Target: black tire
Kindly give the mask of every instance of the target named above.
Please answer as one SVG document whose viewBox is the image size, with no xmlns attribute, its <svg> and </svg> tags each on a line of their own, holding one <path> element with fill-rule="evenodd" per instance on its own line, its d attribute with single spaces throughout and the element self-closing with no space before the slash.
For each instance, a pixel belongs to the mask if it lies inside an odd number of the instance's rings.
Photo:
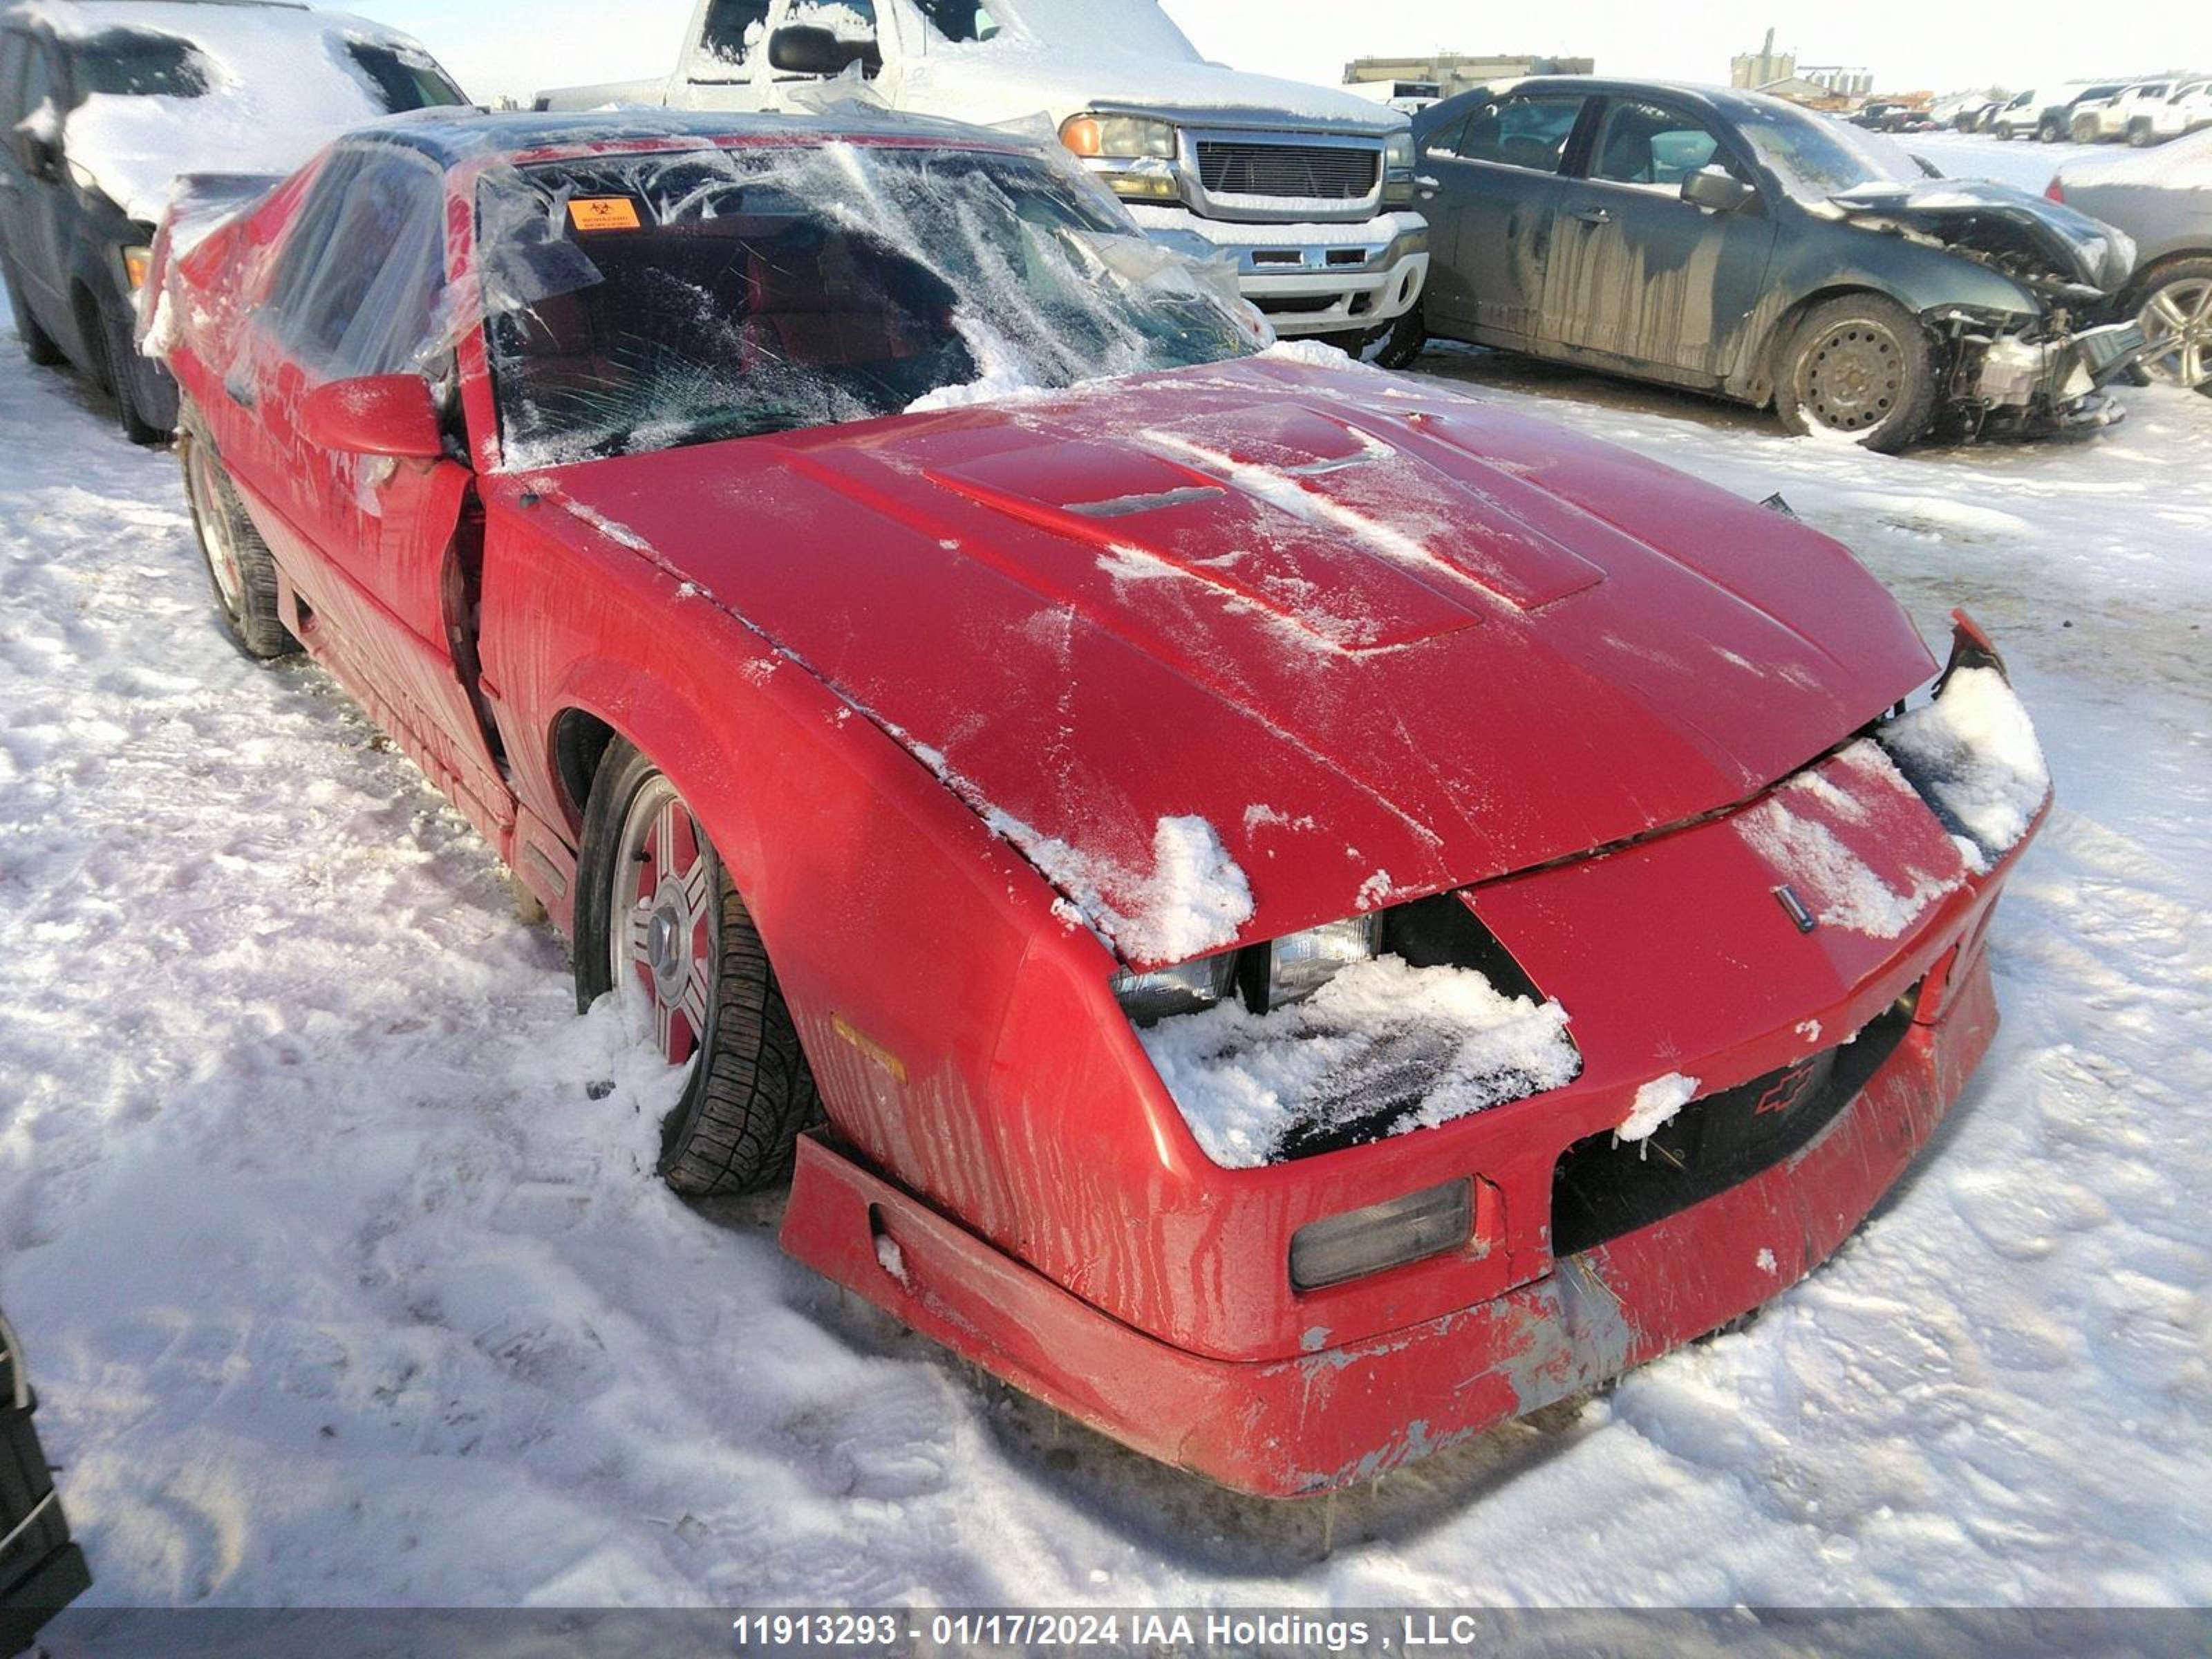
<svg viewBox="0 0 2212 1659">
<path fill-rule="evenodd" d="M 119 428 L 128 441 L 139 447 L 167 447 L 176 438 L 173 427 L 148 417 L 141 405 L 139 383 L 142 377 L 134 333 L 130 319 L 112 304 L 100 307 L 100 324 L 107 365 L 109 387 L 116 403 Z"/>
<path fill-rule="evenodd" d="M 580 1009 L 617 990 L 614 932 L 641 875 L 632 827 L 641 805 L 669 804 L 685 815 L 711 908 L 702 957 L 714 985 L 702 999 L 705 1030 L 690 1032 L 691 1076 L 681 1098 L 663 1122 L 659 1175 L 678 1193 L 691 1199 L 736 1195 L 777 1187 L 790 1177 L 799 1136 L 822 1116 L 818 1092 L 758 929 L 706 836 L 659 770 L 634 747 L 618 740 L 608 750 L 594 781 L 584 823 L 576 921 L 575 976 Z M 652 917 L 655 937 L 684 937 L 681 927 L 660 934 L 659 909 Z"/>
<path fill-rule="evenodd" d="M 2057 116 L 2046 116 L 2039 123 L 2035 135 L 2039 141 L 2046 143 L 2055 143 L 2062 141 L 2066 136 L 2066 127 Z"/>
<path fill-rule="evenodd" d="M 11 262 L 0 254 L 0 280 L 8 290 L 12 321 L 27 360 L 34 366 L 45 368 L 58 367 L 66 361 L 60 346 L 33 320 L 23 295 L 21 281 Z"/>
<path fill-rule="evenodd" d="M 1917 319 L 1900 306 L 1878 295 L 1845 295 L 1813 307 L 1793 331 L 1782 354 L 1776 379 L 1775 408 L 1784 426 L 1796 435 L 1834 433 L 1876 453 L 1894 453 L 1923 436 L 1932 424 L 1937 392 L 1936 367 L 1929 344 Z"/>
<path fill-rule="evenodd" d="M 2138 149 L 2149 148 L 2155 141 L 2155 134 L 2151 123 L 2148 119 L 2138 118 L 2130 122 L 2127 133 L 2127 143 L 2130 148 Z"/>
<path fill-rule="evenodd" d="M 2179 259 L 2157 267 L 2130 293 L 2126 309 L 2139 318 L 2156 354 L 2141 363 L 2153 379 L 2181 385 L 2190 359 L 2179 347 L 2193 343 L 2195 367 L 2200 377 L 2192 383 L 2197 392 L 2212 398 L 2212 256 Z M 2159 351 L 2159 343 L 2171 340 L 2177 349 Z M 2169 302 L 2162 313 L 2152 310 L 2163 298 Z"/>
<path fill-rule="evenodd" d="M 246 512 L 211 441 L 189 421 L 178 439 L 178 449 L 194 525 L 226 636 L 251 661 L 265 664 L 296 654 L 301 648 L 280 617 L 276 571 L 271 553 Z"/>
<path fill-rule="evenodd" d="M 1372 329 L 1331 333 L 1313 337 L 1321 343 L 1340 351 L 1356 362 L 1369 362 L 1388 369 L 1404 369 L 1418 358 L 1428 338 L 1420 306 L 1417 306 L 1394 322 Z"/>
</svg>

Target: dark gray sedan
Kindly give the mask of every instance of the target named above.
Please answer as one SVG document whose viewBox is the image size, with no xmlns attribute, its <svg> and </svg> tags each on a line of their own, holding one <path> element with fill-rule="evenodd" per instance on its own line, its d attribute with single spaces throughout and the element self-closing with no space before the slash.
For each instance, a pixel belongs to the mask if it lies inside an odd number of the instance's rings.
<svg viewBox="0 0 2212 1659">
<path fill-rule="evenodd" d="M 2212 395 L 2212 131 L 2205 131 L 2148 154 L 2067 166 L 2053 181 L 2050 195 L 2122 228 L 2137 243 L 2138 264 L 2121 295 L 2123 312 L 2137 315 L 2150 345 L 2142 365 L 2154 376 Z"/>
<path fill-rule="evenodd" d="M 1939 428 L 1952 434 L 2094 428 L 2122 412 L 2100 389 L 2125 374 L 2143 343 L 2134 324 L 2090 327 L 2133 264 L 2128 238 L 2065 207 L 2009 186 L 1940 179 L 1891 142 L 1760 94 L 1660 83 L 1547 76 L 1463 94 L 1414 117 L 1423 210 L 1431 218 L 1433 263 L 1424 319 L 1431 335 L 1518 350 L 1771 406 L 1792 432 L 1830 432 L 1877 450 L 1896 450 Z"/>
</svg>

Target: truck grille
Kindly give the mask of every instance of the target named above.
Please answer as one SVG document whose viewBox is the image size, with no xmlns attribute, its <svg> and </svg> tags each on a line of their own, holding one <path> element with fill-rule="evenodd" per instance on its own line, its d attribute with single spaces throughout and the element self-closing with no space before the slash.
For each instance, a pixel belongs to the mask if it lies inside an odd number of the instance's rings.
<svg viewBox="0 0 2212 1659">
<path fill-rule="evenodd" d="M 1382 163 L 1379 151 L 1352 148 L 1202 141 L 1197 146 L 1200 178 L 1210 193 L 1291 198 L 1358 200 L 1375 191 Z"/>
</svg>

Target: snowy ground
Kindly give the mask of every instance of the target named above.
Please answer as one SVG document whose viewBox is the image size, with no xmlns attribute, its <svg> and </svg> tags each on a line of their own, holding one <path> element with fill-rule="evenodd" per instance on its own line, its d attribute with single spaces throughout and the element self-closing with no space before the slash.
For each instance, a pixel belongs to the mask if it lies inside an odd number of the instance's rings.
<svg viewBox="0 0 2212 1659">
<path fill-rule="evenodd" d="M 487 851 L 315 671 L 250 669 L 219 638 L 169 458 L 131 451 L 70 380 L 28 368 L 0 345 L 0 1298 L 31 1346 L 47 1437 L 108 1605 L 882 1602 L 2102 1603 L 2212 1601 L 2211 1036 L 2212 399 L 2143 392 L 2126 428 L 2091 447 L 1997 447 L 1887 459 L 1783 436 L 1761 416 L 1480 354 L 1432 354 L 1423 368 L 1796 509 L 1857 546 L 1939 639 L 1949 605 L 1967 603 L 2006 645 L 2049 745 L 2063 804 L 2013 893 L 1996 942 L 2005 1033 L 1936 1147 L 1869 1229 L 1756 1326 L 1650 1366 L 1604 1400 L 1513 1427 L 1340 1502 L 1328 1554 L 1321 1509 L 1241 1502 L 1067 1428 L 787 1263 L 774 1246 L 772 1203 L 698 1216 L 655 1186 L 636 1079 L 594 1103 L 582 1084 L 620 1073 L 604 1030 L 574 1019 L 557 944 L 516 921 Z"/>
</svg>

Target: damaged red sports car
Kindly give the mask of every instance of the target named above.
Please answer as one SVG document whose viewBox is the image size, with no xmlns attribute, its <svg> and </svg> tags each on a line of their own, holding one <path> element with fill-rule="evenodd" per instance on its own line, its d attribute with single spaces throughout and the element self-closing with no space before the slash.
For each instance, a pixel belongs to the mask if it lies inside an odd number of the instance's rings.
<svg viewBox="0 0 2212 1659">
<path fill-rule="evenodd" d="M 1002 1376 L 1150 1455 L 1265 1495 L 1318 1493 L 1393 1468 L 1719 1328 L 1782 1291 L 1835 1249 L 1911 1160 L 1984 1054 L 1996 1019 L 1984 942 L 2000 886 L 2048 805 L 2043 757 L 1992 648 L 1964 622 L 1944 675 L 1900 609 L 1841 547 L 1794 521 L 1557 428 L 1304 349 L 1267 348 L 1231 283 L 1153 246 L 1085 176 L 1021 142 L 945 127 L 659 116 L 429 118 L 356 134 L 242 214 L 168 227 L 151 334 L 186 391 L 184 468 L 224 620 L 254 658 L 305 650 L 354 690 L 484 834 L 573 940 L 580 996 L 617 995 L 687 1082 L 665 1129 L 665 1174 L 690 1195 L 793 1181 L 783 1238 L 795 1255 Z"/>
</svg>

